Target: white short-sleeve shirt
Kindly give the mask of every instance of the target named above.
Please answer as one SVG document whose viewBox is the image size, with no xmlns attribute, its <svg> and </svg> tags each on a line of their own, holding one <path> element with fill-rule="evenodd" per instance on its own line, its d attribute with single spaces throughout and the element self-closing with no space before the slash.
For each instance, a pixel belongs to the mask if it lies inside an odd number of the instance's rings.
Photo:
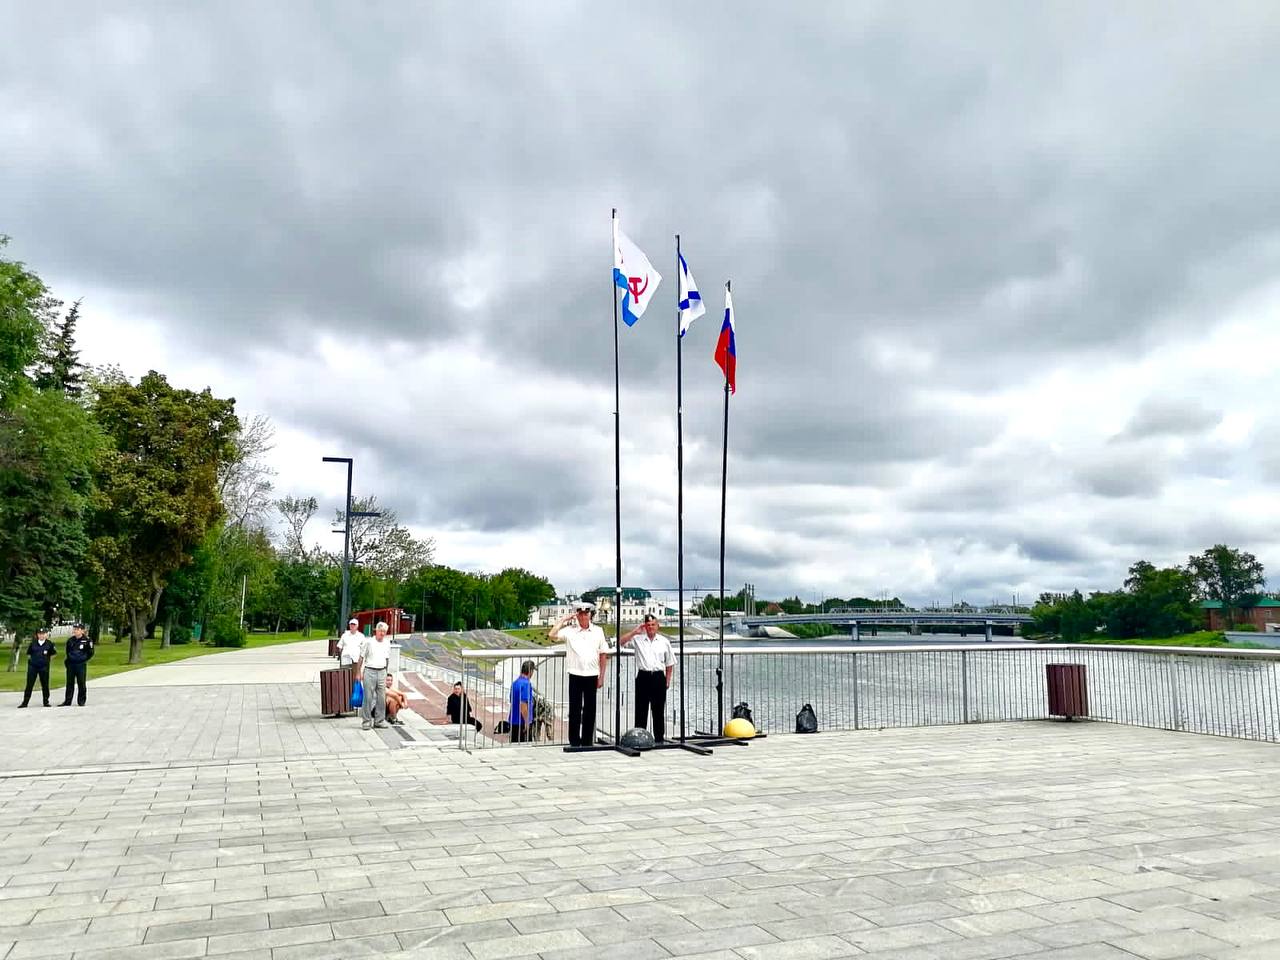
<svg viewBox="0 0 1280 960">
<path fill-rule="evenodd" d="M 571 624 L 560 629 L 558 637 L 565 642 L 567 667 L 569 674 L 584 676 L 599 676 L 599 655 L 610 651 L 608 640 L 600 626 L 593 624 L 583 631 L 577 624 Z"/>
<path fill-rule="evenodd" d="M 668 666 L 675 666 L 675 657 L 669 638 L 658 632 L 651 641 L 643 631 L 630 641 L 634 651 L 637 669 L 643 671 L 663 671 Z"/>
<path fill-rule="evenodd" d="M 365 667 L 373 669 L 386 669 L 389 663 L 390 647 L 390 640 L 385 636 L 380 640 L 376 636 L 365 638 L 360 650 Z"/>
<path fill-rule="evenodd" d="M 361 646 L 365 637 L 361 632 L 348 630 L 339 638 L 338 647 L 340 659 L 343 664 L 354 664 L 359 658 Z"/>
</svg>

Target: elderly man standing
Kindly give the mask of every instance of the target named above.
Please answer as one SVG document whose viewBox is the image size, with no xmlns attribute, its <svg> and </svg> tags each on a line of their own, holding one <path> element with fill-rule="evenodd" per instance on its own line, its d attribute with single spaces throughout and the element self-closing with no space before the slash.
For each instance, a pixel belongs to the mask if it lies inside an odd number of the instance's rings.
<svg viewBox="0 0 1280 960">
<path fill-rule="evenodd" d="M 597 690 L 603 688 L 609 645 L 602 628 L 592 623 L 593 604 L 578 601 L 573 612 L 562 619 L 549 631 L 549 639 L 564 641 L 566 649 L 566 664 L 569 676 L 569 742 L 571 747 L 594 745 Z"/>
<path fill-rule="evenodd" d="M 620 647 L 633 643 L 637 670 L 635 682 L 635 727 L 642 728 L 648 727 L 648 715 L 652 711 L 653 723 L 652 731 L 656 742 L 663 743 L 665 731 L 664 721 L 666 694 L 671 682 L 675 663 L 674 651 L 668 638 L 658 632 L 658 619 L 652 614 L 646 614 L 642 623 L 621 638 Z"/>
<path fill-rule="evenodd" d="M 341 668 L 353 666 L 359 658 L 361 645 L 365 639 L 359 628 L 359 619 L 352 617 L 348 623 L 348 630 L 338 639 L 338 651 Z"/>
<path fill-rule="evenodd" d="M 356 679 L 364 684 L 364 697 L 361 709 L 363 730 L 372 727 L 386 728 L 386 676 L 390 655 L 390 642 L 387 637 L 388 624 L 380 621 L 376 624 L 373 636 L 363 639 L 360 649 L 360 655 L 355 667 Z"/>
</svg>

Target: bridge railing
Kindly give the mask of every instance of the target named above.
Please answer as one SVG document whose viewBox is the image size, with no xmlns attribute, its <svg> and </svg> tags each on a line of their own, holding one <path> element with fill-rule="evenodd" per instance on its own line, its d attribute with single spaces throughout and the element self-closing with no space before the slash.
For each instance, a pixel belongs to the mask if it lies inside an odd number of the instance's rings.
<svg viewBox="0 0 1280 960">
<path fill-rule="evenodd" d="M 720 669 L 725 720 L 736 703 L 747 702 L 757 727 L 767 733 L 793 732 L 796 714 L 805 703 L 813 705 L 822 730 L 840 730 L 1047 719 L 1046 665 L 1064 663 L 1086 667 L 1089 719 L 1171 730 L 1280 742 L 1280 651 L 1063 645 L 765 646 L 728 646 Z M 718 729 L 717 651 L 697 648 L 686 652 L 682 692 L 679 666 L 667 699 L 665 723 L 668 737 L 678 736 L 682 695 L 686 734 Z M 509 707 L 509 682 L 530 650 L 462 651 L 462 674 L 470 696 L 496 706 L 490 717 Z M 533 683 L 553 717 L 544 742 L 564 743 L 567 685 L 562 652 L 536 651 L 540 666 Z M 614 701 L 620 701 L 623 732 L 633 724 L 633 665 L 626 651 L 620 691 L 615 689 L 612 662 L 597 706 L 597 730 L 608 737 L 614 734 Z M 502 736 L 467 728 L 464 745 L 487 746 L 502 742 Z"/>
</svg>

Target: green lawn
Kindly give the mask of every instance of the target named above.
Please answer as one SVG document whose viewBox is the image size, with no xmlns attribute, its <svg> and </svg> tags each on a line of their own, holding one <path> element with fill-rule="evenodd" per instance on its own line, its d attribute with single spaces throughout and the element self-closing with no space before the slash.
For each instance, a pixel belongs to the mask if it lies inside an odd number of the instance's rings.
<svg viewBox="0 0 1280 960">
<path fill-rule="evenodd" d="M 127 661 L 130 646 L 127 641 L 117 642 L 108 633 L 98 645 L 88 668 L 89 684 L 95 678 L 147 666 L 167 663 L 210 654 L 228 652 L 229 648 L 222 648 L 193 643 L 162 648 L 160 639 L 143 641 L 143 663 L 131 665 Z M 313 630 L 310 638 L 301 637 L 300 632 L 264 633 L 249 633 L 247 648 L 255 648 L 297 642 L 304 639 L 324 639 L 324 631 Z M 65 638 L 59 637 L 55 639 L 59 654 L 50 669 L 51 701 L 60 702 L 66 677 L 62 660 Z M 25 686 L 26 666 L 25 655 L 16 672 L 8 672 L 0 667 L 0 691 L 21 691 Z M 0 644 L 0 661 L 7 668 L 12 648 L 7 644 Z M 38 681 L 34 697 L 39 698 Z"/>
<path fill-rule="evenodd" d="M 1218 631 L 1200 631 L 1192 633 L 1163 638 L 1153 638 L 1117 639 L 1099 636 L 1081 642 L 1089 644 L 1151 646 L 1218 647 L 1245 648 L 1266 648 L 1261 644 L 1244 642 L 1240 643 L 1232 643 L 1227 641 L 1223 633 Z"/>
<path fill-rule="evenodd" d="M 548 645 L 553 642 L 548 639 L 549 627 L 526 627 L 524 628 L 515 628 L 504 630 L 503 632 L 518 638 L 530 641 L 544 645 Z"/>
</svg>

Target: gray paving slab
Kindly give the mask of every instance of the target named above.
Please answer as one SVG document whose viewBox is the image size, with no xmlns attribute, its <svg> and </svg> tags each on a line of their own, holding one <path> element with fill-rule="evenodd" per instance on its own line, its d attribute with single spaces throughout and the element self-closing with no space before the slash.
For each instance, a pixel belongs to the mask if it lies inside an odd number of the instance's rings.
<svg viewBox="0 0 1280 960">
<path fill-rule="evenodd" d="M 267 685 L 101 688 L 85 710 L 0 712 L 0 910 L 0 956 L 136 959 L 203 956 L 264 960 L 367 956 L 461 958 L 614 956 L 869 957 L 878 960 L 1105 960 L 1280 957 L 1280 747 L 1099 724 L 1026 723 L 773 738 L 704 758 L 670 752 L 630 760 L 614 755 L 567 755 L 553 749 L 403 750 L 359 730 L 357 723 L 317 718 L 313 686 Z M 84 721 L 102 725 L 102 737 L 80 751 Z M 27 733 L 46 740 L 32 749 L 15 746 Z"/>
</svg>

